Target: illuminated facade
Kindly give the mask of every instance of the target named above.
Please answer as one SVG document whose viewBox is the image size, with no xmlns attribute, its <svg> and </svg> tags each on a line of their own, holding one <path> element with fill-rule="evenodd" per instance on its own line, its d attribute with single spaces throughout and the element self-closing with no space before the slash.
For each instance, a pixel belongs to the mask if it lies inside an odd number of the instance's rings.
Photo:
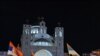
<svg viewBox="0 0 100 56">
<path fill-rule="evenodd" d="M 54 32 L 55 36 L 52 36 L 47 33 L 47 29 L 46 24 L 44 21 L 41 21 L 39 25 L 31 26 L 33 25 L 24 24 L 23 27 L 23 31 L 21 39 L 21 47 L 24 54 L 24 56 L 31 56 L 31 50 L 34 54 L 34 56 L 64 56 L 64 44 L 63 46 L 64 42 L 64 31 L 63 27 L 56 27 L 55 30 L 55 34 Z"/>
</svg>

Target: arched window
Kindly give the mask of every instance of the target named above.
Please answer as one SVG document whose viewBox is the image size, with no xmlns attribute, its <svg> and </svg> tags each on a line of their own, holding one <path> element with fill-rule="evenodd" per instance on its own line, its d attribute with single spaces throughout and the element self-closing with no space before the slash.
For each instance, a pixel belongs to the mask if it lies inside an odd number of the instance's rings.
<svg viewBox="0 0 100 56">
<path fill-rule="evenodd" d="M 60 37 L 63 37 L 62 31 L 60 31 L 59 34 Z"/>
<path fill-rule="evenodd" d="M 34 56 L 53 56 L 51 52 L 47 50 L 43 49 L 38 51 L 37 51 Z"/>
<path fill-rule="evenodd" d="M 25 33 L 28 34 L 29 34 L 29 29 L 25 29 Z"/>
</svg>

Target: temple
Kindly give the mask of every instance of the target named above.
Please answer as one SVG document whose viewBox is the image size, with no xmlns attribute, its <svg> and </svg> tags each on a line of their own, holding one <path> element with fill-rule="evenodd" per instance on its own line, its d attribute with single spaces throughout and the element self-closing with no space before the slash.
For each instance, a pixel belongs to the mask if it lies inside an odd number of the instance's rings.
<svg viewBox="0 0 100 56">
<path fill-rule="evenodd" d="M 64 28 L 62 27 L 55 27 L 55 31 L 54 36 L 51 36 L 51 35 L 47 33 L 47 29 L 45 21 L 42 20 L 39 24 L 40 25 L 32 25 L 24 24 L 23 27 L 23 33 L 21 39 L 21 46 L 24 56 L 30 56 L 31 54 L 31 50 L 34 54 L 34 56 L 64 56 Z"/>
</svg>

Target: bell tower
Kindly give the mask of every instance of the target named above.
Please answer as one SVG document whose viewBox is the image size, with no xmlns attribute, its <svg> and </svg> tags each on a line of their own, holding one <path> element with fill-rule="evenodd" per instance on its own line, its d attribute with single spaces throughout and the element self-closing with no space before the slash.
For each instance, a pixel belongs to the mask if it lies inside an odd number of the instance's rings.
<svg viewBox="0 0 100 56">
<path fill-rule="evenodd" d="M 30 35 L 31 37 L 30 32 L 31 28 L 30 30 L 31 25 L 24 24 L 23 27 L 23 31 L 21 41 L 22 49 L 24 56 L 30 56 L 31 51 L 30 46 Z M 26 50 L 27 50 L 27 51 L 26 52 Z"/>
<path fill-rule="evenodd" d="M 64 56 L 64 28 L 59 26 L 60 27 L 56 27 L 55 30 L 55 44 L 57 48 L 57 56 Z"/>
</svg>

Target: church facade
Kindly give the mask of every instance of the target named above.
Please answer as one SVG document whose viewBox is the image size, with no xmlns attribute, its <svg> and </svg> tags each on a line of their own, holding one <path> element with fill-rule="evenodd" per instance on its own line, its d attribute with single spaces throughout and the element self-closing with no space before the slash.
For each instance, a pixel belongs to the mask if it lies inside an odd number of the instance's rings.
<svg viewBox="0 0 100 56">
<path fill-rule="evenodd" d="M 47 29 L 46 24 L 44 21 L 42 21 L 38 24 L 40 25 L 32 25 L 24 24 L 23 26 L 23 30 L 21 38 L 21 46 L 24 56 L 31 56 L 31 52 L 34 53 L 34 56 L 64 56 L 64 28 L 62 27 L 55 27 L 55 31 L 54 36 L 51 36 L 51 35 L 47 33 Z"/>
</svg>

